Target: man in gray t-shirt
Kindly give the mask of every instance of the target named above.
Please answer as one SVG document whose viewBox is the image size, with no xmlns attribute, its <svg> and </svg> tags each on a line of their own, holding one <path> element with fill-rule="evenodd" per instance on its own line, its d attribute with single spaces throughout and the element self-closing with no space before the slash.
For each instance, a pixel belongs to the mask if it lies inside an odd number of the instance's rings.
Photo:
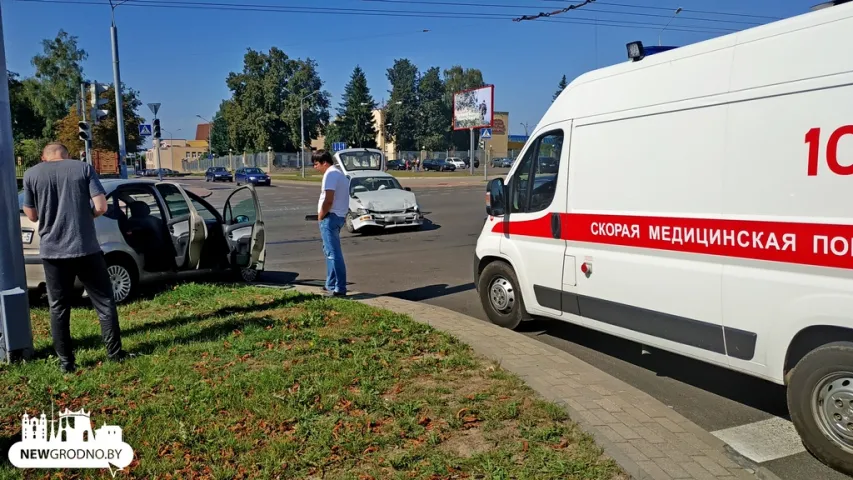
<svg viewBox="0 0 853 480">
<path fill-rule="evenodd" d="M 79 278 L 98 313 L 104 342 L 110 359 L 122 361 L 127 355 L 122 349 L 118 316 L 104 256 L 97 238 L 94 219 L 107 211 L 105 191 L 93 167 L 87 163 L 70 159 L 67 149 L 60 143 L 51 143 L 45 147 L 42 157 L 43 162 L 27 170 L 24 176 L 24 212 L 31 221 L 37 222 L 40 241 L 40 256 L 43 263 L 51 316 L 51 332 L 62 372 L 72 373 L 76 368 L 70 332 L 70 317 L 75 277 Z"/>
</svg>

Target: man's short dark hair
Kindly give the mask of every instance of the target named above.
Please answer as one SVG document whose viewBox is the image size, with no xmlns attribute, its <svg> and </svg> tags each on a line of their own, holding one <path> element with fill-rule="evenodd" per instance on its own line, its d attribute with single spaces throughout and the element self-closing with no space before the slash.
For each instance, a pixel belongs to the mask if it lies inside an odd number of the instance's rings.
<svg viewBox="0 0 853 480">
<path fill-rule="evenodd" d="M 312 153 L 312 163 L 316 164 L 317 163 L 325 163 L 329 165 L 333 165 L 334 163 L 333 159 L 331 155 L 328 151 L 324 150 L 319 150 Z"/>
</svg>

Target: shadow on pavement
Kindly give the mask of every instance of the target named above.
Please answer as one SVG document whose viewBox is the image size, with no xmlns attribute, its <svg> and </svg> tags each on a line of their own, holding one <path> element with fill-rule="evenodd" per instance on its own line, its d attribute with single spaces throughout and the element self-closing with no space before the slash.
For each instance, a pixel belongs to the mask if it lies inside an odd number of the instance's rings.
<svg viewBox="0 0 853 480">
<path fill-rule="evenodd" d="M 536 319 L 522 325 L 519 331 L 541 335 L 549 335 L 607 355 L 655 373 L 658 377 L 667 377 L 779 417 L 789 418 L 784 387 L 770 382 L 679 355 L 656 349 L 649 349 L 652 353 L 648 355 L 642 355 L 641 344 L 579 326 L 554 320 Z M 633 383 L 631 378 L 620 378 L 629 383 Z"/>
<path fill-rule="evenodd" d="M 476 287 L 472 282 L 467 284 L 450 287 L 446 284 L 437 284 L 401 291 L 385 293 L 384 295 L 411 301 L 419 301 L 436 298 L 472 290 Z"/>
</svg>

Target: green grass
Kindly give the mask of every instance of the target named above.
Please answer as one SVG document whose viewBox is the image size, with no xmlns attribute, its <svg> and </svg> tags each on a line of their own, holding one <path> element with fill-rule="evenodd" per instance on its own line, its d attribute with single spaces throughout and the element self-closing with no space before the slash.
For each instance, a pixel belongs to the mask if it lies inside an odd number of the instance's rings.
<svg viewBox="0 0 853 480">
<path fill-rule="evenodd" d="M 474 355 L 468 346 L 407 317 L 354 302 L 244 286 L 186 284 L 148 300 L 120 307 L 125 349 L 142 355 L 123 364 L 103 363 L 105 356 L 94 311 L 76 308 L 71 319 L 80 370 L 73 375 L 62 375 L 52 354 L 47 310 L 42 306 L 31 311 L 38 357 L 25 364 L 0 365 L 0 445 L 0 478 L 67 478 L 73 472 L 19 471 L 9 466 L 5 450 L 20 437 L 20 415 L 65 408 L 91 410 L 93 424 L 118 424 L 137 455 L 125 478 L 219 478 L 440 479 L 450 478 L 529 479 L 624 479 L 622 471 L 554 405 L 540 400 L 517 377 Z M 87 470 L 84 476 L 110 478 L 107 471 Z"/>
</svg>

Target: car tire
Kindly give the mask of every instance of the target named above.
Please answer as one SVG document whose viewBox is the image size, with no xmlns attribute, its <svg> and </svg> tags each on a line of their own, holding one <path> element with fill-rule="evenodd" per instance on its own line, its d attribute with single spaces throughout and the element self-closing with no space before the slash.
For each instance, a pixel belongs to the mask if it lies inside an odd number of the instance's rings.
<svg viewBox="0 0 853 480">
<path fill-rule="evenodd" d="M 254 268 L 240 268 L 235 270 L 235 272 L 242 281 L 246 283 L 254 283 L 259 281 L 261 277 L 261 271 Z"/>
<path fill-rule="evenodd" d="M 138 284 L 138 275 L 136 266 L 131 264 L 131 261 L 117 256 L 111 256 L 106 259 L 108 273 L 112 287 L 114 298 L 117 304 L 125 302 L 135 294 Z"/>
<path fill-rule="evenodd" d="M 350 213 L 346 217 L 345 222 L 345 226 L 347 231 L 352 234 L 356 233 L 352 220 L 352 217 Z"/>
<path fill-rule="evenodd" d="M 501 261 L 494 261 L 486 266 L 480 276 L 478 288 L 481 303 L 490 321 L 499 326 L 513 330 L 517 328 L 527 316 L 517 277 L 513 269 L 508 263 Z"/>
<path fill-rule="evenodd" d="M 833 342 L 811 351 L 800 360 L 791 372 L 787 390 L 787 401 L 791 419 L 807 450 L 822 462 L 834 469 L 849 475 L 853 475 L 853 399 L 853 342 Z"/>
</svg>

